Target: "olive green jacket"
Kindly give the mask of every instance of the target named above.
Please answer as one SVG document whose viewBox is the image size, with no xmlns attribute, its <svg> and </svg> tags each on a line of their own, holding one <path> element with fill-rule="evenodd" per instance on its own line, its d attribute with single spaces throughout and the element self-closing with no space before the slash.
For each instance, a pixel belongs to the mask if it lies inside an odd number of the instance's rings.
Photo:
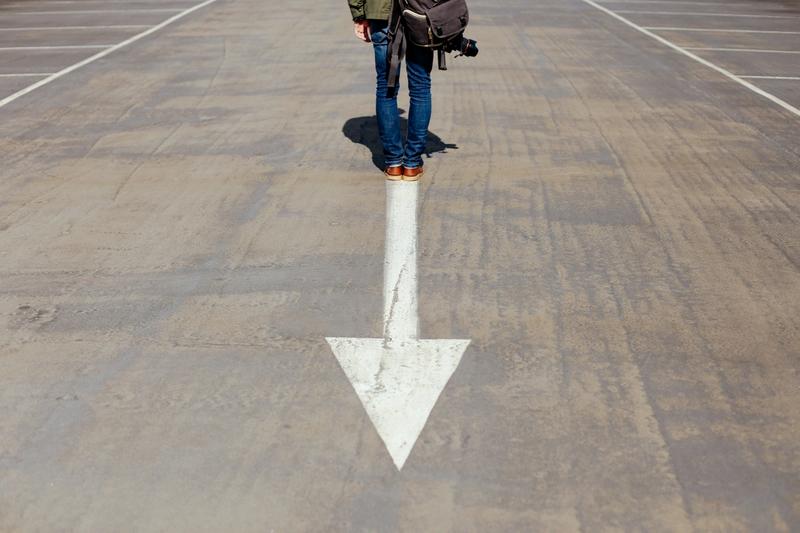
<svg viewBox="0 0 800 533">
<path fill-rule="evenodd" d="M 388 20 L 390 16 L 393 0 L 347 0 L 354 20 L 365 19 Z"/>
</svg>

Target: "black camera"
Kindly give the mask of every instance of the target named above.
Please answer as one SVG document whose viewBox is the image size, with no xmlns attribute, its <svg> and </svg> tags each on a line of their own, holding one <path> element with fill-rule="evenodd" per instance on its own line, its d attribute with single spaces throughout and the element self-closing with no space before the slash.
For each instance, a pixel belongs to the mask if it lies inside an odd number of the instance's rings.
<svg viewBox="0 0 800 533">
<path fill-rule="evenodd" d="M 468 57 L 474 57 L 478 55 L 479 51 L 477 44 L 477 41 L 465 38 L 462 34 L 455 38 L 448 41 L 445 46 L 445 51 L 449 53 L 450 52 L 457 51 L 461 55 Z"/>
<path fill-rule="evenodd" d="M 468 39 L 463 37 L 463 34 L 460 34 L 445 42 L 443 47 L 438 50 L 438 66 L 439 70 L 447 70 L 446 57 L 445 53 L 448 53 L 456 51 L 460 53 L 456 57 L 462 56 L 473 57 L 478 55 L 479 50 L 475 40 Z"/>
</svg>

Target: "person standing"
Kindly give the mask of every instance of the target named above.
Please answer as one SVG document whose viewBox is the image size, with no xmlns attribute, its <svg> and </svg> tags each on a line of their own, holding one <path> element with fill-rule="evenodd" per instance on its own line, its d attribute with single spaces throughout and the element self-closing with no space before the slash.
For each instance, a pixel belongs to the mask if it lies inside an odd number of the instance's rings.
<svg viewBox="0 0 800 533">
<path fill-rule="evenodd" d="M 432 110 L 431 101 L 431 73 L 433 65 L 433 50 L 407 43 L 406 63 L 410 100 L 407 139 L 403 139 L 397 102 L 399 81 L 394 88 L 388 86 L 389 68 L 388 57 L 389 53 L 388 26 L 394 0 L 348 0 L 354 23 L 355 35 L 362 41 L 373 45 L 377 78 L 376 91 L 376 114 L 380 139 L 382 143 L 386 166 L 385 173 L 388 180 L 416 181 L 423 175 L 423 164 L 422 155 L 425 149 Z"/>
</svg>

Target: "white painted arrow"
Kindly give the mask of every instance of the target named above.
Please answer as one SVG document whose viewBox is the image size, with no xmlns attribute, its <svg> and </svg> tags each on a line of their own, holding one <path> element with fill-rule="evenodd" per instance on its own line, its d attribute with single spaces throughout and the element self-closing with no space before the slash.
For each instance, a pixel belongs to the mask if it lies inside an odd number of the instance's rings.
<svg viewBox="0 0 800 533">
<path fill-rule="evenodd" d="M 417 211 L 419 182 L 386 181 L 386 235 L 384 269 L 384 309 L 383 338 L 326 338 L 398 469 L 402 468 L 421 432 L 439 396 L 459 364 L 470 340 L 419 340 L 419 324 L 417 300 Z"/>
</svg>

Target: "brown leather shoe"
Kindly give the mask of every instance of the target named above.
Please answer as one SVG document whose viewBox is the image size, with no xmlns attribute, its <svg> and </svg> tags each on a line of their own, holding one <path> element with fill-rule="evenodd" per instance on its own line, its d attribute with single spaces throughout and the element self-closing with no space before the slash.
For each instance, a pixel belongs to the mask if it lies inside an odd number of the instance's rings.
<svg viewBox="0 0 800 533">
<path fill-rule="evenodd" d="M 399 181 L 403 179 L 403 166 L 391 166 L 386 168 L 385 173 L 387 180 L 395 181 Z"/>
<path fill-rule="evenodd" d="M 409 168 L 403 167 L 403 175 L 402 177 L 403 181 L 418 181 L 421 176 L 423 175 L 424 171 L 422 166 L 414 168 Z"/>
</svg>

